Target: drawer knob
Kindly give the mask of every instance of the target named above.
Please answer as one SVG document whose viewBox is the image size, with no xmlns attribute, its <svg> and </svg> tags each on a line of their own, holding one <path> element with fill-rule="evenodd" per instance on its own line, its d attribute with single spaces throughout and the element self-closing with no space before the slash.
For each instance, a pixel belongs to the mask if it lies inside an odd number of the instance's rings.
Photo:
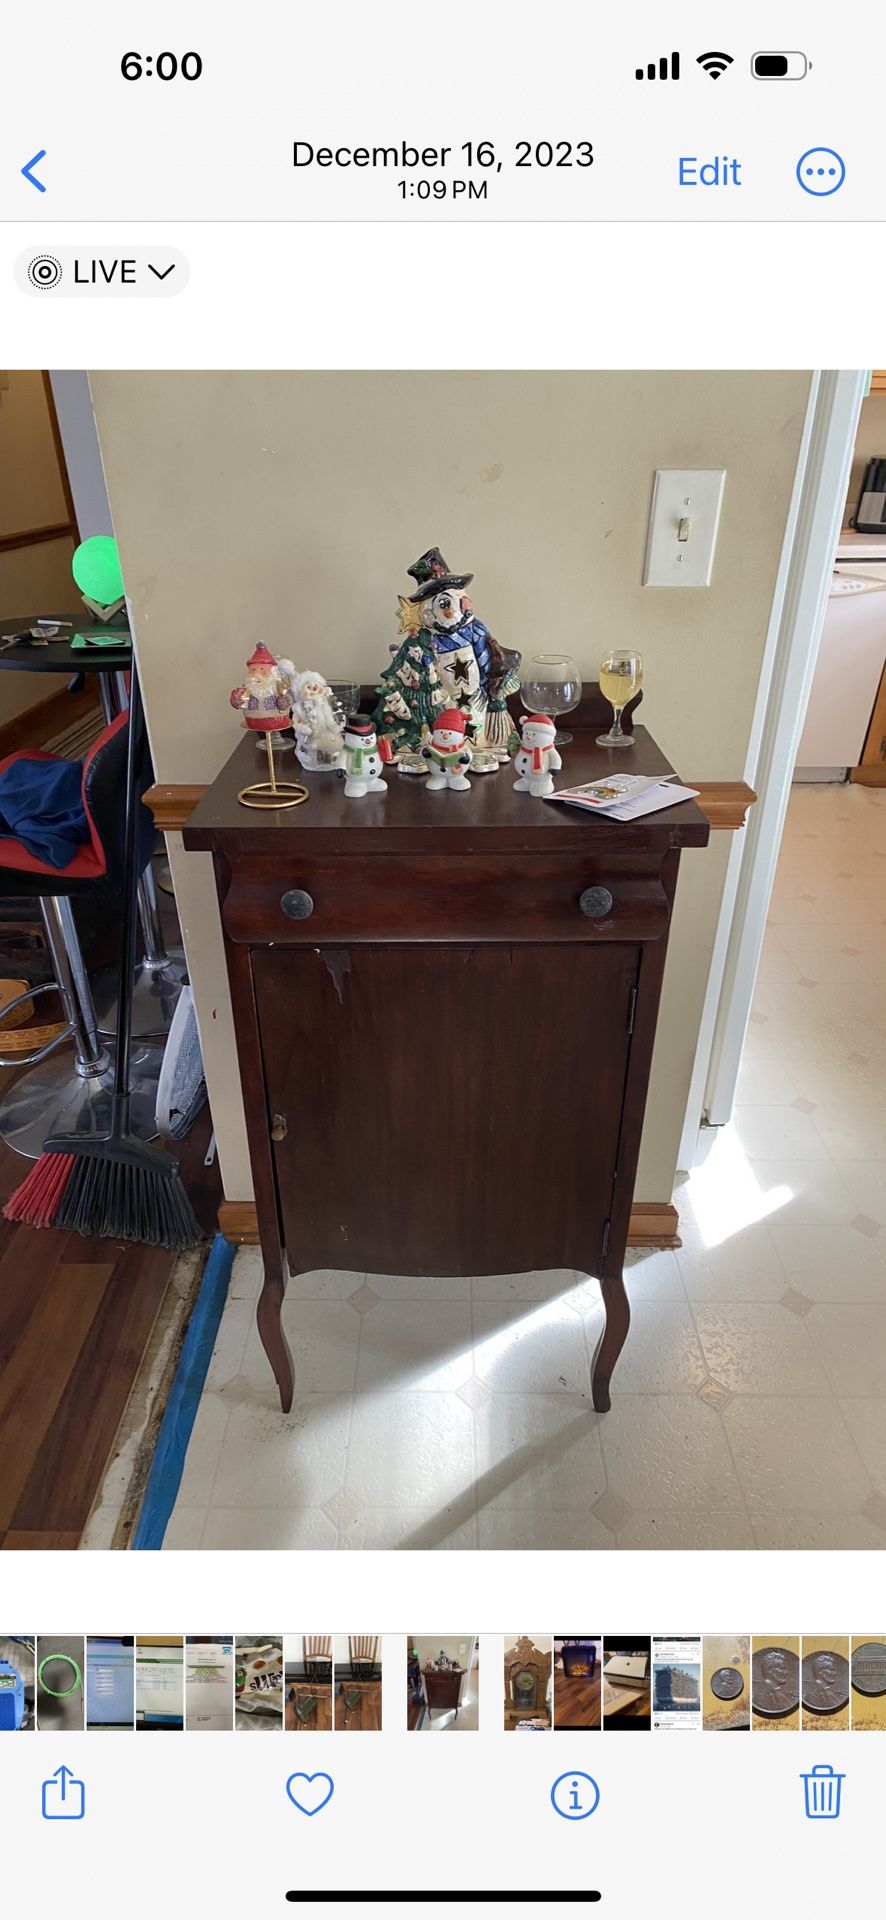
<svg viewBox="0 0 886 1920">
<path fill-rule="evenodd" d="M 270 1132 L 271 1141 L 279 1143 L 286 1139 L 288 1131 L 288 1123 L 285 1115 L 275 1113 L 272 1118 L 272 1124 Z"/>
<path fill-rule="evenodd" d="M 611 910 L 613 905 L 613 897 L 608 888 L 601 886 L 593 886 L 584 890 L 580 895 L 579 902 L 582 913 L 587 917 L 594 919 L 605 917 Z"/>
<path fill-rule="evenodd" d="M 307 918 L 312 914 L 314 905 L 311 895 L 306 891 L 299 889 L 291 889 L 284 894 L 281 899 L 281 908 L 285 915 L 294 920 L 302 920 Z"/>
</svg>

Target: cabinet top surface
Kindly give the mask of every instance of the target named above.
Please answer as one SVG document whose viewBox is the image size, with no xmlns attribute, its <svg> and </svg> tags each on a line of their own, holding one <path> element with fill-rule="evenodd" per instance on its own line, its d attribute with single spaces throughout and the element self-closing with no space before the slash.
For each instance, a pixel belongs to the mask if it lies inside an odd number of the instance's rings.
<svg viewBox="0 0 886 1920">
<path fill-rule="evenodd" d="M 709 832 L 707 819 L 693 800 L 629 823 L 612 821 L 514 791 L 512 767 L 503 766 L 498 773 L 473 777 L 470 792 L 428 792 L 425 779 L 386 770 L 386 793 L 353 800 L 345 797 L 343 779 L 335 773 L 314 774 L 303 771 L 291 751 L 280 755 L 279 778 L 304 782 L 311 796 L 306 804 L 278 812 L 259 812 L 240 805 L 238 790 L 266 776 L 263 743 L 246 733 L 195 810 L 182 836 L 187 849 L 217 851 L 233 856 L 273 852 L 276 848 L 358 853 L 477 850 L 481 846 L 548 847 L 587 843 L 587 835 L 612 835 L 629 845 L 706 845 Z M 576 732 L 573 744 L 563 748 L 564 769 L 555 779 L 558 788 L 601 779 L 614 772 L 661 776 L 674 772 L 645 728 L 636 727 L 634 749 L 618 752 L 598 747 L 591 732 Z"/>
</svg>

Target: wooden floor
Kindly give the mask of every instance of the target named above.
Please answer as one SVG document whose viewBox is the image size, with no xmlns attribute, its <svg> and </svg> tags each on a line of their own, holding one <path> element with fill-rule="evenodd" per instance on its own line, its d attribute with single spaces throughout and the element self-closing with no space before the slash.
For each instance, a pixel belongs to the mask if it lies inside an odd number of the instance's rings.
<svg viewBox="0 0 886 1920">
<path fill-rule="evenodd" d="M 554 1726 L 558 1729 L 599 1729 L 601 1720 L 601 1697 L 602 1689 L 601 1668 L 598 1662 L 593 1676 L 568 1676 L 555 1669 L 554 1678 Z"/>
<path fill-rule="evenodd" d="M 12 1226 L 0 1219 L 0 1550 L 76 1549 L 111 1453 L 116 1433 L 172 1272 L 174 1254 L 66 1233 Z M 194 1209 L 209 1236 L 214 1230 L 219 1194 L 217 1163 L 205 1171 L 202 1164 L 212 1125 L 205 1108 L 179 1154 Z M 5 1199 L 27 1172 L 28 1163 L 0 1142 L 0 1200 Z"/>
</svg>

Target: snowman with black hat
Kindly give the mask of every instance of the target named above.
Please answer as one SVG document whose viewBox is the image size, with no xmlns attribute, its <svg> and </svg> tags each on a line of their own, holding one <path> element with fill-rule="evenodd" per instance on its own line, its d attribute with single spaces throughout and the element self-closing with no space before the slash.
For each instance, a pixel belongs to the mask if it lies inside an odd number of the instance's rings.
<svg viewBox="0 0 886 1920">
<path fill-rule="evenodd" d="M 413 595 L 400 597 L 401 630 L 421 633 L 433 650 L 440 680 L 447 699 L 463 713 L 474 745 L 492 752 L 499 760 L 507 759 L 512 728 L 506 704 L 508 695 L 519 690 L 520 653 L 502 648 L 477 614 L 464 590 L 473 580 L 473 573 L 452 573 L 438 548 L 433 546 L 406 570 L 417 585 Z"/>
<path fill-rule="evenodd" d="M 353 714 L 346 718 L 343 740 L 344 767 L 340 770 L 345 778 L 344 797 L 361 798 L 370 793 L 386 792 L 386 783 L 381 776 L 382 760 L 379 751 L 374 723 L 367 715 Z"/>
</svg>

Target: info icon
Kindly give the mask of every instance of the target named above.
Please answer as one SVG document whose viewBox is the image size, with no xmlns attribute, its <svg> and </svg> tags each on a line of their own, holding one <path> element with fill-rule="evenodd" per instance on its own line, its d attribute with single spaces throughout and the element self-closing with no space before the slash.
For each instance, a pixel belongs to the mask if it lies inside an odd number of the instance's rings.
<svg viewBox="0 0 886 1920">
<path fill-rule="evenodd" d="M 28 280 L 38 290 L 51 290 L 58 286 L 62 279 L 62 268 L 60 262 L 53 256 L 45 254 L 33 257 L 28 266 Z"/>
<path fill-rule="evenodd" d="M 550 1792 L 550 1799 L 556 1813 L 566 1820 L 584 1820 L 594 1813 L 600 1801 L 600 1790 L 595 1780 L 586 1773 L 575 1770 L 560 1775 L 554 1782 Z"/>
</svg>

